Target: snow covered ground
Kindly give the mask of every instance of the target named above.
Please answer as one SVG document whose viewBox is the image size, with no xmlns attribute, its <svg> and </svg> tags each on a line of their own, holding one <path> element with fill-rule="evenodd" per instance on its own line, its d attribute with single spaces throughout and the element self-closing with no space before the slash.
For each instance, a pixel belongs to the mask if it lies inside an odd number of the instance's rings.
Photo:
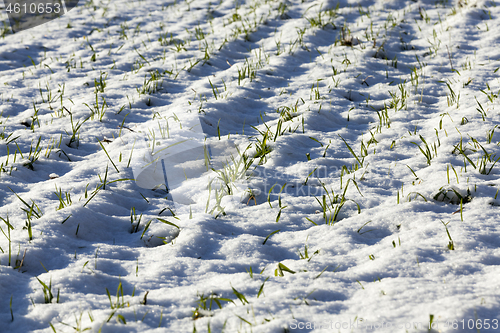
<svg viewBox="0 0 500 333">
<path fill-rule="evenodd" d="M 500 227 L 498 222 L 500 158 L 499 70 L 500 8 L 498 2 L 477 0 L 353 1 L 161 1 L 84 1 L 59 19 L 12 35 L 4 14 L 0 43 L 0 228 L 0 331 L 11 332 L 137 331 L 142 332 L 498 332 L 500 328 Z"/>
</svg>

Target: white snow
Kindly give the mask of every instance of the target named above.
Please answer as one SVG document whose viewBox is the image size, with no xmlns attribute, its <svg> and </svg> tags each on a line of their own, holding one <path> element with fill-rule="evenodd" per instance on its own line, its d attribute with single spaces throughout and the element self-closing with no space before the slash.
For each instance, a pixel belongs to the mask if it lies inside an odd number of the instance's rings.
<svg viewBox="0 0 500 333">
<path fill-rule="evenodd" d="M 0 228 L 0 330 L 7 332 L 124 332 L 469 332 L 500 331 L 500 293 L 499 160 L 500 8 L 495 0 L 335 1 L 160 1 L 86 0 L 57 20 L 12 35 L 5 13 L 0 48 Z M 204 170 L 208 146 L 215 171 Z"/>
</svg>

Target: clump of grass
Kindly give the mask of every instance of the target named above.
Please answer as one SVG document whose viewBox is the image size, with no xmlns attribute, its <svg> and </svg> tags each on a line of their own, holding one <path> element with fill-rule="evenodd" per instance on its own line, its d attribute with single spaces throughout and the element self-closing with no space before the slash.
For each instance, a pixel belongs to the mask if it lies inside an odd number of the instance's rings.
<svg viewBox="0 0 500 333">
<path fill-rule="evenodd" d="M 99 80 L 95 79 L 94 78 L 95 93 L 99 92 L 102 93 L 104 92 L 104 88 L 106 87 L 106 79 L 108 75 L 107 73 L 101 71 Z M 107 74 L 104 77 L 103 79 L 103 74 Z"/>
<path fill-rule="evenodd" d="M 238 85 L 241 85 L 241 80 L 242 82 L 245 78 L 249 78 L 251 83 L 252 80 L 256 78 L 257 73 L 256 68 L 257 68 L 253 63 L 248 61 L 248 59 L 246 59 L 244 66 L 240 69 L 238 69 Z"/>
<path fill-rule="evenodd" d="M 364 157 L 361 157 L 361 159 L 357 156 L 353 150 L 347 142 L 343 137 L 339 135 L 339 136 L 342 140 L 350 152 L 356 160 L 357 164 L 354 164 L 352 169 L 355 171 L 363 167 L 364 163 Z"/>
<path fill-rule="evenodd" d="M 345 26 L 343 26 L 341 30 L 340 37 L 341 38 L 337 41 L 343 46 L 350 46 L 350 47 L 354 46 L 354 41 L 349 29 Z"/>
<path fill-rule="evenodd" d="M 9 258 L 8 264 L 10 267 L 11 263 L 11 255 L 12 251 L 11 244 L 11 230 L 14 230 L 14 228 L 10 222 L 9 221 L 8 214 L 5 220 L 3 217 L 0 217 L 0 218 L 6 225 L 7 229 L 7 233 L 5 233 L 3 229 L 0 226 L 0 230 L 4 235 L 7 239 L 9 243 L 9 247 L 8 252 L 9 250 L 9 254 L 8 258 Z M 2 248 L 0 246 L 0 250 L 2 251 L 2 254 L 4 252 Z"/>
<path fill-rule="evenodd" d="M 267 159 L 267 155 L 272 151 L 272 149 L 270 145 L 268 145 L 267 141 L 269 137 L 269 131 L 265 131 L 265 132 L 260 131 L 258 132 L 262 135 L 262 139 L 257 138 L 257 143 L 255 144 L 256 148 L 256 153 L 254 154 L 254 158 L 260 158 L 259 163 L 259 164 L 263 164 Z"/>
<path fill-rule="evenodd" d="M 499 157 L 495 159 L 496 155 L 492 153 L 488 153 L 485 148 L 474 139 L 473 140 L 477 146 L 478 145 L 484 153 L 478 160 L 478 163 L 477 161 L 479 172 L 482 174 L 486 174 L 486 175 L 490 174 L 492 170 L 495 165 L 500 159 L 500 157 Z M 488 170 L 487 166 L 489 162 L 491 165 Z"/>
<path fill-rule="evenodd" d="M 309 262 L 315 255 L 319 255 L 319 250 L 314 251 L 314 252 L 311 256 L 309 253 L 309 249 L 307 244 L 305 244 L 304 247 L 304 253 L 301 252 L 299 248 L 298 251 L 298 253 L 301 260 L 306 260 Z"/>
<path fill-rule="evenodd" d="M 133 206 L 130 213 L 131 227 L 130 233 L 137 233 L 139 230 L 140 225 L 142 217 L 142 212 L 138 218 L 135 210 L 135 206 L 134 208 Z"/>
<path fill-rule="evenodd" d="M 467 195 L 465 196 L 461 195 L 457 190 L 452 187 L 446 187 L 442 186 L 439 190 L 433 197 L 434 200 L 442 202 L 454 204 L 455 205 L 468 203 L 472 200 L 472 196 L 469 189 L 467 191 Z"/>
<path fill-rule="evenodd" d="M 455 145 L 452 154 L 456 154 L 456 152 L 464 157 L 464 168 L 466 172 L 467 162 L 473 167 L 479 171 L 479 173 L 487 175 L 491 173 L 495 165 L 500 159 L 500 157 L 496 158 L 496 154 L 488 153 L 486 149 L 474 138 L 470 137 L 472 142 L 467 143 L 474 148 L 465 147 L 464 149 L 463 143 L 463 139 L 461 138 L 459 144 Z M 467 151 L 476 152 L 480 149 L 483 153 L 478 159 L 475 164 L 467 155 Z M 493 135 L 494 129 L 488 133 L 487 141 L 491 142 L 491 138 Z M 491 166 L 487 165 L 491 162 Z"/>
<path fill-rule="evenodd" d="M 321 200 L 316 197 L 315 198 L 320 205 L 323 211 L 323 217 L 325 224 L 329 225 L 333 225 L 338 219 L 339 214 L 345 204 L 349 201 L 353 202 L 357 205 L 358 215 L 362 210 L 357 202 L 351 199 L 347 199 L 345 196 L 350 180 L 354 183 L 360 195 L 362 195 L 355 180 L 349 179 L 346 184 L 346 185 L 342 194 L 336 194 L 335 196 L 333 189 L 329 192 L 323 184 L 322 186 L 325 192 L 322 196 Z"/>
<path fill-rule="evenodd" d="M 279 276 L 283 277 L 284 276 L 284 272 L 287 272 L 291 274 L 295 274 L 296 272 L 292 270 L 283 264 L 282 263 L 278 263 L 278 267 L 275 270 L 274 276 Z"/>
<path fill-rule="evenodd" d="M 427 164 L 431 166 L 431 160 L 435 157 L 437 156 L 437 147 L 435 142 L 433 145 L 429 145 L 426 141 L 422 136 L 423 135 L 419 135 L 419 136 L 421 140 L 424 145 L 423 148 L 417 143 L 415 142 L 410 142 L 413 144 L 417 146 L 426 159 Z"/>
<path fill-rule="evenodd" d="M 22 165 L 24 166 L 31 170 L 34 170 L 33 164 L 39 159 L 42 149 L 40 145 L 41 141 L 41 136 L 40 136 L 37 142 L 36 146 L 33 146 L 33 140 L 32 140 L 28 157 L 26 158 L 29 160 Z M 21 153 L 20 149 L 19 152 Z"/>
<path fill-rule="evenodd" d="M 210 295 L 206 296 L 203 294 L 196 293 L 198 298 L 197 302 L 197 306 L 193 312 L 192 319 L 196 320 L 203 317 L 212 316 L 213 314 L 212 308 L 216 304 L 220 310 L 222 307 L 222 302 L 230 302 L 234 304 L 233 300 L 228 298 L 218 297 L 218 295 L 212 292 Z"/>
<path fill-rule="evenodd" d="M 240 157 L 236 158 L 232 155 L 229 162 L 224 164 L 222 168 L 218 170 L 212 168 L 213 171 L 217 173 L 219 182 L 222 186 L 221 187 L 226 195 L 230 195 L 234 194 L 234 182 L 244 177 L 247 171 L 250 167 L 254 159 L 250 159 L 245 153 L 241 154 L 239 150 L 238 151 Z"/>
<path fill-rule="evenodd" d="M 449 239 L 449 244 L 448 242 L 447 248 L 450 250 L 455 250 L 454 243 L 449 232 L 447 225 L 448 225 L 450 221 L 446 223 L 444 223 L 441 219 L 441 222 L 444 226 L 446 230 L 447 235 Z"/>
<path fill-rule="evenodd" d="M 70 115 L 70 119 L 72 130 L 71 128 L 72 132 L 71 134 L 67 132 L 66 133 L 71 136 L 69 141 L 67 144 L 68 147 L 74 148 L 78 148 L 79 144 L 79 132 L 82 126 L 90 117 L 85 118 L 83 121 L 77 121 L 75 125 L 71 112 Z M 74 143 L 75 147 L 72 147 Z"/>
<path fill-rule="evenodd" d="M 477 169 L 476 165 L 474 163 L 467 155 L 467 150 L 474 152 L 478 151 L 473 149 L 467 148 L 464 148 L 463 143 L 463 138 L 460 138 L 460 142 L 454 146 L 454 148 L 452 152 L 452 154 L 456 154 L 457 150 L 458 152 L 458 154 L 463 156 L 464 158 L 464 168 L 465 172 L 467 171 L 466 166 L 467 168 L 467 162 L 475 168 L 473 169 Z"/>
<path fill-rule="evenodd" d="M 57 303 L 59 303 L 59 290 L 58 288 L 57 296 L 55 297 L 52 292 L 51 278 L 48 286 L 42 281 L 37 277 L 36 278 L 42 286 L 43 287 L 44 299 L 44 303 L 52 303 L 54 299 L 55 298 L 56 300 Z"/>
<path fill-rule="evenodd" d="M 230 159 L 223 163 L 220 169 L 211 168 L 217 176 L 211 179 L 208 185 L 209 194 L 206 206 L 205 212 L 208 211 L 210 204 L 210 198 L 212 190 L 214 190 L 216 203 L 209 213 L 212 214 L 216 211 L 218 211 L 216 218 L 221 214 L 226 215 L 224 208 L 221 205 L 222 198 L 227 195 L 232 195 L 236 194 L 237 187 L 234 185 L 238 180 L 244 178 L 247 172 L 254 160 L 245 153 L 250 148 L 250 144 L 243 153 L 236 145 L 235 147 L 239 156 L 235 157 L 231 155 Z M 205 165 L 210 168 L 210 159 L 206 148 L 205 151 Z"/>
<path fill-rule="evenodd" d="M 108 105 L 105 98 L 101 94 L 102 103 L 100 107 L 99 104 L 99 97 L 97 91 L 95 94 L 95 101 L 90 107 L 87 103 L 83 103 L 90 111 L 91 112 L 90 119 L 94 120 L 94 116 L 95 117 L 101 122 L 103 121 L 103 118 L 107 110 L 108 106 Z"/>
<path fill-rule="evenodd" d="M 123 308 L 127 306 L 130 306 L 129 302 L 124 302 L 123 286 L 120 280 L 118 287 L 117 286 L 116 299 L 114 303 L 112 299 L 111 295 L 108 289 L 106 287 L 106 292 L 109 300 L 110 302 L 110 307 L 112 311 L 110 315 L 107 320 L 108 323 L 111 319 L 120 308 Z M 117 315 L 117 321 L 123 323 L 121 324 L 126 324 L 125 318 L 121 315 Z M 135 294 L 135 287 L 134 289 L 131 296 L 133 297 Z"/>
<path fill-rule="evenodd" d="M 63 194 L 62 192 L 62 188 L 59 188 L 59 192 L 56 185 L 55 187 L 56 189 L 57 190 L 53 193 L 58 197 L 59 203 L 59 205 L 57 209 L 55 210 L 59 210 L 69 206 L 72 204 L 71 195 L 70 191 Z"/>
<path fill-rule="evenodd" d="M 145 76 L 143 85 L 141 87 L 137 88 L 139 95 L 146 94 L 150 95 L 155 93 L 159 91 L 162 87 L 163 83 L 162 76 L 162 74 L 156 69 L 157 70 L 149 72 L 150 76 L 148 80 Z"/>
<path fill-rule="evenodd" d="M 15 192 L 9 187 L 8 187 L 18 198 L 26 207 L 27 208 L 21 208 L 26 214 L 27 218 L 25 226 L 23 229 L 27 229 L 28 233 L 28 235 L 30 242 L 33 238 L 32 227 L 32 219 L 34 218 L 38 219 L 42 217 L 43 215 L 42 211 L 41 210 L 35 202 L 35 201 L 31 200 L 33 204 L 29 204 L 24 200 Z"/>
</svg>

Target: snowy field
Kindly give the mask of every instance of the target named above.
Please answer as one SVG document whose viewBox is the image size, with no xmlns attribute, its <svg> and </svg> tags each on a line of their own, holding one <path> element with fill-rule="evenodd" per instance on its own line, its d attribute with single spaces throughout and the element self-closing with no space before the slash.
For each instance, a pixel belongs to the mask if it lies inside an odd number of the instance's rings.
<svg viewBox="0 0 500 333">
<path fill-rule="evenodd" d="M 500 332 L 500 196 L 500 112 L 500 2 L 467 0 L 357 1 L 220 0 L 164 1 L 82 0 L 74 10 L 44 25 L 12 34 L 4 12 L 0 29 L 0 322 L 1 332 Z"/>
</svg>

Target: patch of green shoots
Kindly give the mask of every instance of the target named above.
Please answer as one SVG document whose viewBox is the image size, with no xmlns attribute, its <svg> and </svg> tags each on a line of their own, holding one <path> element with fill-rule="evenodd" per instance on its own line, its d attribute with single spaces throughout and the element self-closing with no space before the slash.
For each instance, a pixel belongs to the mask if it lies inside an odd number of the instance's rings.
<svg viewBox="0 0 500 333">
<path fill-rule="evenodd" d="M 355 185 L 361 196 L 357 183 L 353 179 L 349 179 L 346 184 L 346 185 L 342 194 L 335 194 L 332 188 L 329 192 L 323 184 L 322 186 L 325 192 L 322 196 L 321 200 L 316 197 L 315 198 L 320 205 L 323 211 L 323 217 L 325 224 L 329 225 L 333 225 L 338 219 L 339 214 L 344 205 L 349 201 L 353 202 L 357 205 L 358 214 L 362 211 L 358 203 L 351 199 L 347 199 L 345 196 L 347 190 L 350 182 L 352 181 Z"/>
<path fill-rule="evenodd" d="M 291 274 L 295 274 L 296 272 L 292 270 L 283 264 L 282 263 L 278 263 L 278 267 L 275 270 L 274 276 L 279 276 L 283 277 L 284 276 L 284 272 L 287 272 Z"/>
<path fill-rule="evenodd" d="M 72 204 L 71 196 L 70 191 L 63 194 L 62 192 L 62 188 L 57 189 L 57 185 L 55 185 L 55 187 L 56 191 L 54 193 L 57 197 L 59 201 L 59 205 L 57 209 L 56 207 L 56 210 L 59 210 L 69 206 Z"/>
<path fill-rule="evenodd" d="M 444 223 L 441 219 L 441 222 L 444 226 L 446 230 L 447 235 L 449 239 L 449 244 L 448 242 L 447 248 L 450 250 L 455 250 L 454 242 L 453 241 L 450 234 L 447 225 L 451 222 Z"/>
<path fill-rule="evenodd" d="M 11 230 L 14 230 L 14 228 L 10 222 L 9 223 L 9 218 L 7 214 L 7 217 L 5 219 L 2 217 L 0 217 L 1 220 L 6 224 L 7 232 L 6 234 L 2 227 L 0 227 L 0 230 L 4 235 L 8 241 L 9 245 L 8 244 L 9 247 L 8 252 L 9 250 L 8 263 L 9 267 L 11 264 L 11 256 L 12 252 L 11 243 Z M 2 254 L 4 252 L 2 248 L 0 246 L 0 250 L 2 251 Z"/>
<path fill-rule="evenodd" d="M 56 298 L 52 293 L 52 291 L 51 278 L 48 286 L 42 281 L 37 277 L 36 278 L 42 286 L 43 287 L 44 299 L 44 303 L 52 303 L 55 297 L 56 303 L 59 303 L 59 288 L 57 294 Z"/>
</svg>

